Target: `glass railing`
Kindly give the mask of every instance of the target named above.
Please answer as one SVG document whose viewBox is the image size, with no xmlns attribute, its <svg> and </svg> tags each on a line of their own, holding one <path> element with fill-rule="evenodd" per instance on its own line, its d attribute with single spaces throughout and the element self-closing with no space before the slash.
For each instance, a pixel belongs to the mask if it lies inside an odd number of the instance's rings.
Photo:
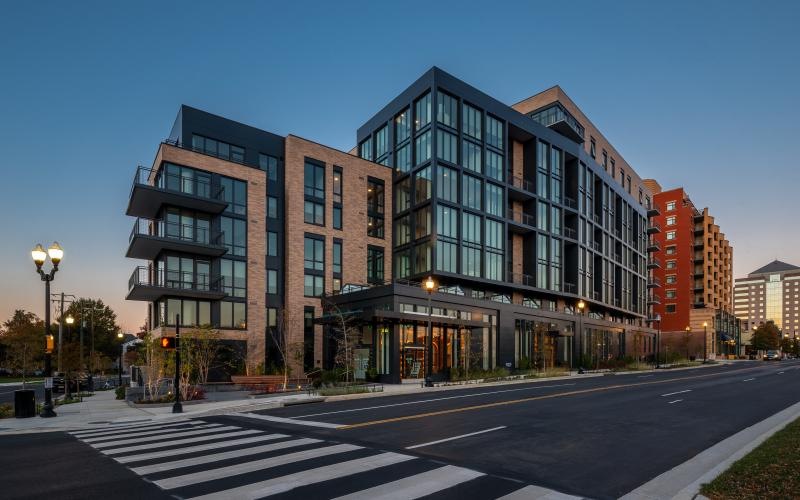
<svg viewBox="0 0 800 500">
<path fill-rule="evenodd" d="M 213 188 L 210 180 L 210 176 L 193 176 L 167 173 L 164 169 L 158 170 L 141 166 L 139 166 L 136 171 L 133 181 L 132 189 L 138 185 L 155 187 L 167 191 L 190 195 L 217 201 L 223 201 L 224 187 Z"/>
<path fill-rule="evenodd" d="M 210 274 L 190 272 L 161 270 L 152 268 L 145 266 L 137 266 L 129 279 L 129 291 L 136 286 L 142 286 L 186 290 L 205 292 L 220 292 L 222 279 L 219 277 L 213 280 Z"/>
<path fill-rule="evenodd" d="M 202 227 L 195 225 L 141 218 L 137 218 L 134 223 L 129 239 L 129 243 L 136 236 L 147 236 L 170 239 L 184 242 L 203 245 L 223 246 L 224 242 L 224 233 L 220 231 L 216 231 L 212 232 L 209 227 Z"/>
</svg>

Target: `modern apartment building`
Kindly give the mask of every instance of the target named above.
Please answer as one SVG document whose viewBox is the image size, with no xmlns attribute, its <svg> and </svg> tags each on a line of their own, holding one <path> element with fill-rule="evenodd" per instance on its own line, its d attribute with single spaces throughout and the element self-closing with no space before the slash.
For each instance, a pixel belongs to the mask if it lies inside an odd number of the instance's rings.
<svg viewBox="0 0 800 500">
<path fill-rule="evenodd" d="M 350 154 L 290 135 L 285 138 L 183 105 L 168 140 L 160 145 L 153 166 L 137 170 L 127 213 L 137 217 L 127 256 L 146 260 L 131 276 L 128 298 L 148 302 L 150 328 L 158 335 L 171 335 L 179 312 L 183 326 L 210 323 L 225 337 L 246 347 L 249 368 L 278 363 L 270 336 L 277 331 L 302 348 L 302 360 L 292 360 L 293 368 L 307 372 L 336 364 L 343 330 L 349 332 L 360 378 L 369 373 L 386 382 L 450 376 L 455 370 L 530 367 L 596 367 L 625 356 L 648 356 L 655 351 L 655 334 L 648 324 L 648 252 L 657 227 L 648 224 L 650 194 L 637 174 L 558 86 L 509 107 L 437 68 L 432 68 L 357 130 L 357 146 Z M 420 284 L 429 277 L 436 285 L 428 292 Z"/>
<path fill-rule="evenodd" d="M 736 316 L 742 319 L 743 325 L 742 343 L 749 346 L 753 328 L 768 321 L 773 321 L 783 334 L 787 334 L 792 338 L 800 334 L 800 267 L 776 260 L 750 273 L 746 278 L 735 279 L 734 292 L 734 309 Z"/>
<path fill-rule="evenodd" d="M 368 282 L 367 262 L 379 280 L 391 269 L 382 255 L 391 248 L 391 219 L 383 216 L 385 200 L 391 201 L 391 193 L 382 193 L 382 187 L 391 184 L 391 169 L 295 136 L 283 137 L 183 105 L 168 138 L 159 145 L 153 166 L 137 168 L 126 214 L 136 217 L 126 256 L 147 261 L 135 269 L 129 281 L 128 299 L 148 302 L 148 325 L 156 336 L 173 335 L 178 314 L 183 327 L 212 324 L 246 356 L 248 371 L 259 371 L 259 365 L 281 363 L 276 351 L 268 352 L 273 344 L 269 329 L 277 329 L 280 320 L 291 335 L 289 344 L 303 344 L 302 368 L 307 372 L 322 365 L 322 330 L 307 319 L 321 315 L 320 295 L 335 293 L 343 281 Z"/>
<path fill-rule="evenodd" d="M 653 199 L 660 212 L 653 220 L 662 230 L 653 237 L 660 247 L 653 255 L 654 278 L 662 285 L 663 296 L 658 298 L 654 310 L 661 320 L 659 325 L 664 334 L 665 341 L 672 344 L 689 341 L 689 355 L 703 356 L 703 331 L 706 335 L 705 353 L 711 356 L 733 354 L 736 348 L 731 346 L 739 340 L 740 326 L 733 313 L 732 288 L 733 249 L 706 207 L 699 211 L 682 187 L 664 191 L 655 180 L 649 179 L 644 183 L 653 194 Z"/>
</svg>

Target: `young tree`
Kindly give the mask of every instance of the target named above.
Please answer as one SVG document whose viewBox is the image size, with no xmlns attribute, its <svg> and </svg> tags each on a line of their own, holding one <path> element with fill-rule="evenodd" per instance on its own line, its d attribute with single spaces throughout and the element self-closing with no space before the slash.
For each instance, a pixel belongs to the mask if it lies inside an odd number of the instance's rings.
<svg viewBox="0 0 800 500">
<path fill-rule="evenodd" d="M 11 318 L 3 324 L 3 328 L 0 332 L 0 342 L 6 346 L 6 365 L 13 370 L 22 372 L 24 387 L 25 383 L 25 377 L 29 370 L 39 366 L 44 356 L 45 341 L 44 334 L 44 324 L 35 314 L 21 310 L 16 310 Z"/>
<path fill-rule="evenodd" d="M 268 333 L 272 341 L 275 350 L 280 358 L 280 362 L 284 377 L 283 384 L 284 391 L 288 386 L 289 377 L 292 371 L 292 366 L 297 366 L 302 367 L 303 359 L 303 344 L 292 340 L 293 336 L 291 331 L 296 325 L 294 321 L 295 317 L 287 308 L 283 308 L 277 312 L 276 327 L 268 327 Z"/>
<path fill-rule="evenodd" d="M 191 346 L 192 354 L 192 358 L 196 372 L 196 384 L 207 384 L 209 371 L 214 365 L 221 348 L 221 343 L 219 339 L 219 332 L 215 330 L 209 325 L 203 325 L 188 332 L 187 339 L 187 344 Z"/>
<path fill-rule="evenodd" d="M 751 342 L 753 349 L 758 351 L 765 350 L 772 350 L 780 348 L 781 335 L 779 330 L 772 320 L 768 322 L 761 324 L 753 333 Z"/>
<path fill-rule="evenodd" d="M 341 309 L 337 304 L 323 298 L 323 302 L 326 306 L 327 312 L 335 317 L 334 325 L 331 325 L 330 332 L 336 343 L 336 348 L 335 363 L 344 369 L 345 381 L 348 383 L 355 380 L 355 361 L 354 350 L 360 339 L 360 330 L 355 324 L 355 318 Z"/>
</svg>

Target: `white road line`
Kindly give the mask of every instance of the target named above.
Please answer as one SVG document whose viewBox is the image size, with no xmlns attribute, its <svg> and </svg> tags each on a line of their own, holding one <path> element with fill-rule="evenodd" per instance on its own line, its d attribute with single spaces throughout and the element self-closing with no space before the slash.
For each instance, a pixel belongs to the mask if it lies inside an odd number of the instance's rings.
<svg viewBox="0 0 800 500">
<path fill-rule="evenodd" d="M 159 441 L 163 439 L 167 439 L 192 436 L 217 433 L 217 432 L 238 430 L 242 428 L 235 426 L 221 426 L 208 429 L 192 430 L 141 438 L 136 437 L 132 438 L 106 442 L 96 443 L 87 443 L 96 449 L 111 448 L 129 444 Z"/>
<path fill-rule="evenodd" d="M 776 373 L 778 374 L 782 374 L 785 372 L 782 371 L 780 372 Z"/>
<path fill-rule="evenodd" d="M 494 431 L 506 428 L 506 426 L 499 426 L 492 428 L 486 429 L 470 433 L 452 437 L 425 443 L 423 443 L 406 447 L 405 449 L 414 449 L 418 448 L 442 443 L 464 438 Z"/>
<path fill-rule="evenodd" d="M 747 378 L 749 379 L 744 379 L 743 382 L 746 382 L 751 381 L 756 379 L 754 378 Z"/>
<path fill-rule="evenodd" d="M 111 455 L 143 450 L 150 450 L 154 448 L 159 448 L 213 440 L 234 437 L 256 434 L 263 434 L 263 431 L 257 430 L 242 430 L 238 431 L 216 434 L 161 442 L 144 444 L 126 447 L 107 450 L 100 450 L 107 455 Z"/>
<path fill-rule="evenodd" d="M 205 444 L 140 454 L 121 457 L 113 457 L 118 463 L 128 463 L 154 459 L 164 458 L 173 456 L 231 447 L 246 444 L 253 444 L 266 441 L 289 437 L 288 435 L 282 434 L 268 434 L 260 436 L 251 436 L 244 438 L 235 440 L 216 442 Z"/>
<path fill-rule="evenodd" d="M 258 454 L 273 451 L 311 444 L 320 443 L 322 440 L 310 438 L 303 438 L 294 440 L 286 441 L 242 449 L 238 449 L 220 453 L 204 455 L 198 457 L 155 464 L 130 469 L 139 475 L 143 475 L 172 470 L 198 465 Z"/>
<path fill-rule="evenodd" d="M 578 497 L 561 493 L 545 488 L 533 485 L 529 485 L 497 499 L 498 500 L 582 500 L 582 497 Z"/>
<path fill-rule="evenodd" d="M 70 432 L 71 435 L 82 438 L 85 437 L 91 437 L 108 434 L 112 434 L 134 430 L 144 430 L 160 428 L 176 427 L 180 426 L 205 424 L 207 422 L 190 420 L 179 420 L 181 421 L 176 421 L 160 423 L 151 423 L 138 425 L 128 426 L 106 427 L 88 430 L 82 430 Z"/>
<path fill-rule="evenodd" d="M 197 497 L 195 499 L 211 500 L 223 498 L 227 500 L 238 499 L 257 499 L 292 490 L 299 487 L 348 476 L 415 459 L 417 457 L 388 452 L 381 454 L 299 472 L 271 479 Z"/>
<path fill-rule="evenodd" d="M 132 437 L 142 437 L 153 436 L 163 434 L 173 433 L 180 430 L 173 428 L 168 429 L 152 430 L 145 431 L 147 432 L 133 431 L 119 434 L 115 434 L 86 438 L 79 438 L 86 443 L 95 443 L 112 439 L 120 439 Z M 188 428 L 186 430 L 204 429 L 208 428 L 221 427 L 223 424 L 212 423 L 214 424 L 208 424 L 200 425 Z"/>
<path fill-rule="evenodd" d="M 255 419 L 282 423 L 286 423 L 305 426 L 318 427 L 336 429 L 343 426 L 341 424 L 336 424 L 332 423 L 302 420 L 296 420 L 292 418 L 288 418 L 250 413 L 233 413 L 229 416 L 237 416 Z"/>
<path fill-rule="evenodd" d="M 559 387 L 574 386 L 576 383 L 570 383 L 566 384 L 562 384 L 530 387 L 518 388 L 495 391 L 452 396 L 422 400 L 382 405 L 359 408 L 318 413 L 297 416 L 292 418 L 304 418 L 327 415 L 363 411 L 400 406 L 411 405 L 455 399 L 512 392 Z"/>
<path fill-rule="evenodd" d="M 654 376 L 652 375 L 643 375 L 641 376 L 636 377 L 638 378 L 646 378 Z"/>
<path fill-rule="evenodd" d="M 320 457 L 362 449 L 362 447 L 348 444 L 335 445 L 282 455 L 219 468 L 200 471 L 193 473 L 176 476 L 154 481 L 154 483 L 163 489 L 172 489 L 204 482 L 212 481 L 283 465 Z"/>
<path fill-rule="evenodd" d="M 432 494 L 485 475 L 484 473 L 449 465 L 373 487 L 354 493 L 339 497 L 334 500 L 356 500 L 368 498 L 372 500 L 416 499 Z"/>
<path fill-rule="evenodd" d="M 688 389 L 690 390 L 685 390 L 673 392 L 665 394 L 662 394 L 661 397 L 664 397 L 672 395 L 690 392 L 693 390 Z"/>
<path fill-rule="evenodd" d="M 682 399 L 677 399 L 679 400 L 676 400 L 668 402 L 668 404 L 672 404 L 677 403 L 683 401 Z"/>
</svg>

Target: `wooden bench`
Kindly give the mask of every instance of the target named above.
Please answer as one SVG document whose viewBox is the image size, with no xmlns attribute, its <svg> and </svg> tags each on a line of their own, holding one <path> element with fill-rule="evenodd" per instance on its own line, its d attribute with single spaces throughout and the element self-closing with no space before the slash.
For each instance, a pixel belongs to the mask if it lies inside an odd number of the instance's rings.
<svg viewBox="0 0 800 500">
<path fill-rule="evenodd" d="M 308 377 L 289 377 L 287 380 L 287 387 L 284 389 L 284 376 L 280 375 L 260 375 L 256 376 L 236 375 L 232 375 L 231 381 L 249 390 L 271 393 L 281 390 L 291 390 L 296 388 L 299 390 L 308 386 Z"/>
</svg>

